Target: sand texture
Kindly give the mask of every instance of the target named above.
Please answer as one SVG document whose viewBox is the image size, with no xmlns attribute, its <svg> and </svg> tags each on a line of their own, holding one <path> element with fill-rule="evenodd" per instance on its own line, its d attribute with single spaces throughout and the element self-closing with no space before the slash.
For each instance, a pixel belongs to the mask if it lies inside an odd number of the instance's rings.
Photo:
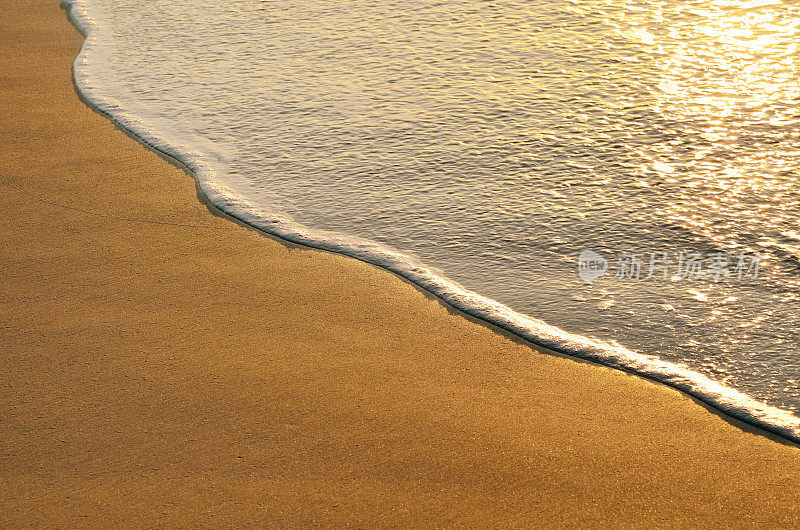
<svg viewBox="0 0 800 530">
<path fill-rule="evenodd" d="M 539 351 L 458 314 L 387 272 L 337 255 L 291 247 L 213 214 L 198 199 L 192 179 L 84 105 L 75 93 L 69 69 L 83 41 L 55 0 L 14 0 L 3 4 L 0 20 L 0 422 L 0 521 L 4 525 L 125 526 L 258 524 L 289 525 L 380 525 L 683 524 L 752 526 L 800 524 L 800 450 L 719 416 L 674 390 L 623 373 Z"/>
</svg>

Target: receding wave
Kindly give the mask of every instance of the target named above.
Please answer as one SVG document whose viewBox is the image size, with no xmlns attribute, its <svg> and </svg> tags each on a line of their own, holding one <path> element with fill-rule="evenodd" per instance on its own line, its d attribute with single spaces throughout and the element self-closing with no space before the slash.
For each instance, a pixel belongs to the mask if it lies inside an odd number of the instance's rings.
<svg viewBox="0 0 800 530">
<path fill-rule="evenodd" d="M 137 116 L 120 101 L 101 95 L 86 68 L 93 55 L 103 44 L 96 30 L 98 25 L 89 14 L 83 0 L 64 0 L 65 5 L 73 22 L 87 38 L 75 62 L 73 72 L 75 87 L 86 102 L 151 147 L 183 164 L 195 177 L 202 192 L 209 201 L 223 212 L 253 227 L 293 243 L 343 254 L 383 268 L 399 275 L 467 314 L 497 326 L 532 343 L 566 354 L 639 375 L 675 388 L 733 417 L 796 442 L 800 442 L 800 419 L 786 411 L 763 403 L 737 390 L 681 365 L 661 360 L 655 356 L 638 353 L 619 345 L 566 332 L 543 321 L 517 312 L 498 302 L 468 290 L 412 257 L 380 244 L 303 226 L 286 215 L 247 202 L 215 179 L 216 165 L 212 149 L 182 142 L 178 139 L 159 136 L 146 117 Z"/>
</svg>

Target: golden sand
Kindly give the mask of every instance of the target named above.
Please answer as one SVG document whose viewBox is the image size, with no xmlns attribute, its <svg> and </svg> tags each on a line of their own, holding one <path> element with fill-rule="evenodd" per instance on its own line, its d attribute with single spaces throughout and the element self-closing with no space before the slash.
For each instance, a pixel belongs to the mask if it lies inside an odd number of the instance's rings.
<svg viewBox="0 0 800 530">
<path fill-rule="evenodd" d="M 395 525 L 430 524 L 510 525 L 587 523 L 741 525 L 800 524 L 800 450 L 719 416 L 674 390 L 616 371 L 541 352 L 461 316 L 387 272 L 337 255 L 290 247 L 213 214 L 197 199 L 193 180 L 78 101 L 69 72 L 82 41 L 55 0 L 17 0 L 3 3 L 0 21 L 0 160 L 0 478 L 0 520 L 4 525 L 311 524 Z"/>
</svg>

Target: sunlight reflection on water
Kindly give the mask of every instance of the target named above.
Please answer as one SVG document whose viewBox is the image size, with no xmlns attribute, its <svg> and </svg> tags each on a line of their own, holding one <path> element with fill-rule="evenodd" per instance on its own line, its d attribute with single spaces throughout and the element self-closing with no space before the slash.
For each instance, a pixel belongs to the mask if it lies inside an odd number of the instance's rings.
<svg viewBox="0 0 800 530">
<path fill-rule="evenodd" d="M 800 361 L 793 352 L 800 340 L 800 194 L 797 190 L 800 132 L 797 42 L 798 8 L 786 2 L 759 0 L 605 0 L 499 1 L 265 2 L 250 0 L 180 2 L 176 0 L 88 0 L 94 12 L 115 30 L 93 77 L 112 94 L 181 137 L 213 151 L 225 168 L 224 183 L 252 202 L 276 206 L 307 225 L 376 240 L 414 254 L 467 287 L 570 331 L 600 337 L 689 366 L 774 404 L 800 411 Z M 607 275 L 587 284 L 576 275 L 576 257 L 585 248 L 611 255 L 620 251 L 761 253 L 763 275 L 757 282 L 721 281 L 626 280 Z"/>
</svg>

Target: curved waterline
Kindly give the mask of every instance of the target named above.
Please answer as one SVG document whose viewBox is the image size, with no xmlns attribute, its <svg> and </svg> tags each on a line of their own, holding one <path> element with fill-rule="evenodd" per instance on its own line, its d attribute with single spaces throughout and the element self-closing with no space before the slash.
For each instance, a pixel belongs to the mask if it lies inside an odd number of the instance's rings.
<svg viewBox="0 0 800 530">
<path fill-rule="evenodd" d="M 800 419 L 786 411 L 763 403 L 735 389 L 717 382 L 686 367 L 633 351 L 622 346 L 570 333 L 514 310 L 498 302 L 470 291 L 441 275 L 418 260 L 381 244 L 309 228 L 280 213 L 255 206 L 238 196 L 226 186 L 214 181 L 215 167 L 212 151 L 205 151 L 156 135 L 151 127 L 125 107 L 123 102 L 100 96 L 86 70 L 93 50 L 100 46 L 96 30 L 97 26 L 90 16 L 81 0 L 63 0 L 70 18 L 86 38 L 73 69 L 74 82 L 78 92 L 87 103 L 152 148 L 176 160 L 194 175 L 201 192 L 211 204 L 226 214 L 264 232 L 293 243 L 338 253 L 384 268 L 408 280 L 464 313 L 496 326 L 530 342 L 558 352 L 636 374 L 675 388 L 730 416 L 793 441 L 800 442 Z"/>
</svg>

